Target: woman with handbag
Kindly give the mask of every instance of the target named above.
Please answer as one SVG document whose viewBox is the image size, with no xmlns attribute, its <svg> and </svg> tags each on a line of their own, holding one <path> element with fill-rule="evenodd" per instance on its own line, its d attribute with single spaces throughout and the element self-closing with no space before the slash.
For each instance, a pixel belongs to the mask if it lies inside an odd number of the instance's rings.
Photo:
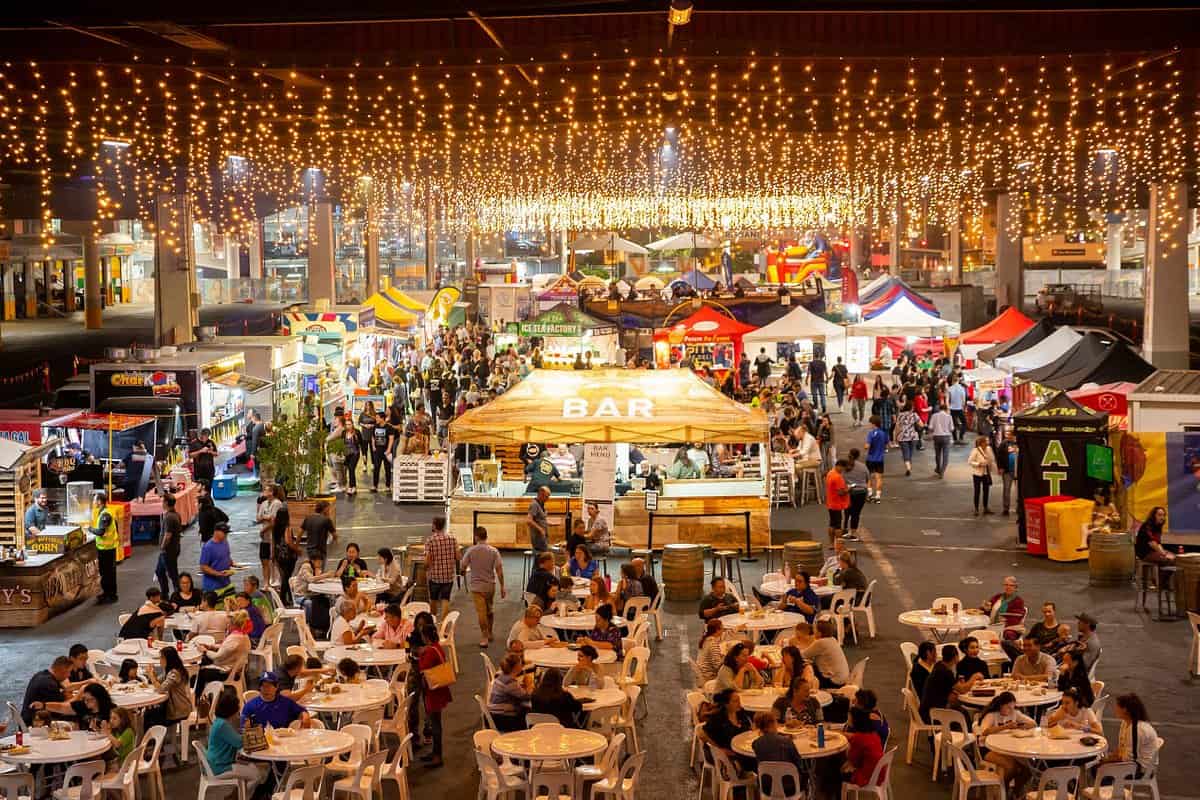
<svg viewBox="0 0 1200 800">
<path fill-rule="evenodd" d="M 988 507 L 988 497 L 993 473 L 998 467 L 987 436 L 978 436 L 968 460 L 972 472 L 973 484 L 974 516 L 980 516 L 980 496 L 982 492 L 982 513 L 986 515 L 992 513 Z"/>
<path fill-rule="evenodd" d="M 449 704 L 451 700 L 450 686 L 457 680 L 452 665 L 447 659 L 440 645 L 437 629 L 432 625 L 426 625 L 421 632 L 424 645 L 418 663 L 418 667 L 424 683 L 424 699 L 426 715 L 431 724 L 432 734 L 432 753 L 421 758 L 430 768 L 443 767 L 442 748 L 442 712 Z"/>
</svg>

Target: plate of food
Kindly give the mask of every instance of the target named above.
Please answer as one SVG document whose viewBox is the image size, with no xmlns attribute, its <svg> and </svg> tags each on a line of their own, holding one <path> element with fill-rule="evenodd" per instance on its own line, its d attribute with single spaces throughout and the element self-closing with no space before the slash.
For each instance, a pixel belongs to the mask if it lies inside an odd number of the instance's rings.
<svg viewBox="0 0 1200 800">
<path fill-rule="evenodd" d="M 1080 743 L 1084 745 L 1089 747 L 1099 745 L 1101 741 L 1099 738 L 1093 736 L 1087 735 L 1089 736 L 1084 736 L 1079 739 Z"/>
<path fill-rule="evenodd" d="M 0 746 L 0 753 L 8 755 L 21 755 L 29 753 L 32 749 L 27 745 L 23 745 L 9 744 L 7 745 Z"/>
</svg>

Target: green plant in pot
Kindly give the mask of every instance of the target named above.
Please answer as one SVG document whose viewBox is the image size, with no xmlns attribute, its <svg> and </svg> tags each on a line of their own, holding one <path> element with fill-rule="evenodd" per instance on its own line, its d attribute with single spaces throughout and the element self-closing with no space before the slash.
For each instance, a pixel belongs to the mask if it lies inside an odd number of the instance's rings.
<svg viewBox="0 0 1200 800">
<path fill-rule="evenodd" d="M 260 474 L 266 484 L 269 476 L 286 488 L 289 497 L 301 500 L 323 494 L 321 490 L 325 453 L 325 431 L 318 421 L 302 415 L 273 423 L 271 434 L 265 437 L 259 447 Z"/>
</svg>

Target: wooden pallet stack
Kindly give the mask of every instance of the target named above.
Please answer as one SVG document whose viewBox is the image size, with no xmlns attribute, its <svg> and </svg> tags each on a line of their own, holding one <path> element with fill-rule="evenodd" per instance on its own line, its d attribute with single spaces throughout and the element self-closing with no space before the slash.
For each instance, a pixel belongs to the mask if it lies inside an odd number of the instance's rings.
<svg viewBox="0 0 1200 800">
<path fill-rule="evenodd" d="M 413 455 L 397 456 L 393 463 L 393 500 L 398 503 L 405 502 L 430 503 L 444 501 L 450 490 L 448 459 L 445 453 L 437 455 Z"/>
</svg>

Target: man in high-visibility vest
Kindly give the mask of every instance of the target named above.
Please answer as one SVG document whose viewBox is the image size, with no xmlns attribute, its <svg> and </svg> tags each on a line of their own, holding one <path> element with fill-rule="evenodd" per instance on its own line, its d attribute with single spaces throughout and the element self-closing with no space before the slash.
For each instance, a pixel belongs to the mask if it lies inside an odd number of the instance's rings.
<svg viewBox="0 0 1200 800">
<path fill-rule="evenodd" d="M 98 554 L 98 562 L 100 577 L 101 593 L 97 601 L 100 604 L 115 603 L 118 599 L 116 568 L 117 560 L 117 549 L 120 545 L 120 538 L 115 518 L 106 508 L 106 499 L 103 492 L 96 492 L 93 497 L 92 510 L 92 526 L 89 531 L 95 537 Z"/>
</svg>

